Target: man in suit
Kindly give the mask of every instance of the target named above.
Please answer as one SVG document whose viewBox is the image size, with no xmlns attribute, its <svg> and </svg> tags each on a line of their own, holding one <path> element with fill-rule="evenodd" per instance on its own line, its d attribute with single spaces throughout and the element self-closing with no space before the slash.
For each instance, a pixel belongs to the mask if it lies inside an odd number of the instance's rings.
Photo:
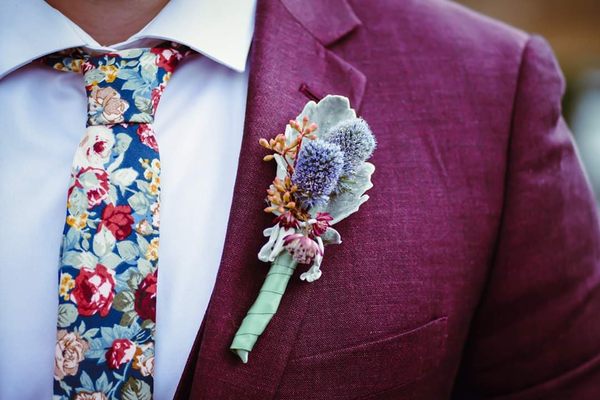
<svg viewBox="0 0 600 400">
<path fill-rule="evenodd" d="M 62 99 L 60 110 L 78 110 L 86 99 L 73 90 L 58 94 L 43 84 L 61 79 L 27 62 L 64 47 L 122 48 L 156 37 L 185 43 L 201 55 L 180 66 L 157 114 L 157 135 L 165 161 L 164 182 L 184 176 L 186 185 L 165 186 L 162 234 L 157 329 L 156 398 L 205 399 L 600 399 L 600 234 L 596 207 L 560 108 L 565 81 L 545 40 L 520 32 L 447 1 L 259 0 L 255 7 L 210 8 L 207 2 L 145 2 L 131 16 L 108 8 L 100 28 L 82 16 L 100 13 L 61 1 L 51 2 L 64 14 L 42 19 L 39 28 L 59 29 L 66 15 L 79 24 L 58 43 L 32 33 L 33 12 L 14 25 L 21 47 L 30 44 L 25 55 L 4 42 L 3 77 L 0 83 L 1 117 L 8 127 L 0 139 L 2 247 L 0 254 L 1 292 L 7 293 L 0 317 L 1 331 L 0 398 L 40 398 L 49 396 L 54 345 L 53 316 L 34 311 L 44 304 L 54 304 L 53 249 L 23 258 L 24 243 L 60 242 L 62 192 L 44 192 L 44 204 L 30 195 L 52 178 L 42 168 L 68 168 L 67 150 L 44 160 L 34 171 L 22 171 L 18 163 L 47 153 L 38 149 L 35 122 L 23 123 L 19 110 Z M 256 144 L 261 136 L 279 133 L 288 119 L 295 117 L 308 100 L 317 100 L 328 94 L 344 95 L 371 127 L 378 141 L 371 199 L 355 215 L 336 226 L 345 242 L 327 253 L 321 280 L 311 284 L 292 279 L 278 311 L 244 366 L 227 348 L 263 280 L 267 268 L 255 258 L 271 219 L 262 212 L 265 189 L 274 175 L 272 165 L 259 162 L 265 153 Z M 64 141 L 66 150 L 77 144 L 77 120 L 56 118 L 57 108 L 42 120 L 62 127 L 47 144 Z M 188 119 L 176 133 L 168 127 L 182 106 Z M 19 298 L 23 264 L 27 269 L 28 303 Z M 176 209 L 207 209 L 211 215 L 181 215 Z M 50 239 L 39 227 L 52 224 L 58 233 Z M 194 137 L 210 129 L 217 134 L 201 140 Z M 214 93 L 197 83 L 215 81 Z M 216 158 L 200 151 L 209 142 Z M 247 69 L 245 52 L 252 36 Z M 27 43 L 19 39 L 26 33 L 33 35 Z M 33 218 L 19 226 L 25 213 Z M 123 26 L 121 17 L 136 22 Z"/>
</svg>

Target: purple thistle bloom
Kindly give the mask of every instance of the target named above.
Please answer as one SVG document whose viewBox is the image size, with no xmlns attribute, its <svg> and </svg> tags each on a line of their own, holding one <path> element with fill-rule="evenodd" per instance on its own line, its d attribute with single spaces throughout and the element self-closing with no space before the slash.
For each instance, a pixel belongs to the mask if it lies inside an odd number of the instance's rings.
<svg viewBox="0 0 600 400">
<path fill-rule="evenodd" d="M 324 142 L 319 140 L 303 141 L 302 147 L 299 153 L 294 172 L 292 176 L 292 181 L 300 190 L 301 193 L 296 197 L 304 207 L 309 208 L 327 201 L 329 195 L 335 188 L 341 175 L 344 164 L 344 156 L 337 144 Z"/>
<path fill-rule="evenodd" d="M 375 138 L 367 123 L 362 118 L 356 118 L 350 120 L 342 121 L 331 128 L 325 137 L 327 142 L 337 144 L 344 155 L 344 160 L 343 175 L 348 175 L 353 173 L 360 164 L 370 158 L 376 146 Z"/>
</svg>

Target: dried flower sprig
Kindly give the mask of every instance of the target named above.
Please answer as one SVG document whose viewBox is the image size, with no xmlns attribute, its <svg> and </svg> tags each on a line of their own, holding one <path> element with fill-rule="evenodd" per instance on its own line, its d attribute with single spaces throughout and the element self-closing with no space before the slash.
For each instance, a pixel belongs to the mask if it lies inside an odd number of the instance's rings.
<svg viewBox="0 0 600 400">
<path fill-rule="evenodd" d="M 289 120 L 289 126 L 299 134 L 291 143 L 287 144 L 285 134 L 278 134 L 275 138 L 268 140 L 262 137 L 259 141 L 259 144 L 264 147 L 275 152 L 281 156 L 287 164 L 288 168 L 288 174 L 293 174 L 297 156 L 302 146 L 302 141 L 306 138 L 312 140 L 316 139 L 317 137 L 314 133 L 318 128 L 317 123 L 310 123 L 308 116 L 304 116 L 301 124 L 295 120 Z M 263 161 L 271 161 L 276 157 L 272 154 L 263 157 Z M 290 158 L 293 162 L 289 162 Z"/>
<path fill-rule="evenodd" d="M 270 204 L 264 210 L 265 212 L 274 214 L 278 216 L 278 218 L 285 214 L 288 215 L 288 218 L 292 218 L 297 221 L 306 221 L 310 218 L 310 214 L 297 203 L 295 195 L 298 191 L 298 186 L 293 184 L 290 176 L 284 176 L 286 177 L 282 180 L 276 177 L 267 191 L 267 202 Z"/>
<path fill-rule="evenodd" d="M 261 146 L 274 152 L 275 153 L 267 155 L 262 159 L 267 162 L 274 160 L 277 154 L 286 164 L 286 176 L 282 179 L 276 177 L 271 185 L 267 190 L 267 200 L 269 204 L 263 211 L 279 215 L 288 212 L 290 216 L 300 221 L 307 221 L 310 217 L 306 207 L 302 207 L 297 198 L 299 190 L 298 185 L 293 183 L 292 178 L 295 172 L 298 159 L 298 155 L 302 148 L 302 144 L 303 140 L 314 140 L 318 138 L 314 133 L 318 128 L 317 123 L 311 123 L 306 115 L 300 124 L 297 120 L 289 120 L 289 126 L 298 133 L 295 139 L 288 144 L 285 134 L 278 134 L 276 137 L 269 140 L 262 138 L 258 141 Z"/>
</svg>

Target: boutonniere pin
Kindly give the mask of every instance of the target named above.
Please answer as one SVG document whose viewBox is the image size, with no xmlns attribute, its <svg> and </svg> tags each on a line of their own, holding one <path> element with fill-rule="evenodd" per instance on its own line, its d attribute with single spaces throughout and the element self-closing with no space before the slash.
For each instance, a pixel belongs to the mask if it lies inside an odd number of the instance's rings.
<svg viewBox="0 0 600 400">
<path fill-rule="evenodd" d="M 306 104 L 301 114 L 287 125 L 284 134 L 279 134 L 273 140 L 261 139 L 259 144 L 272 152 L 264 157 L 264 161 L 275 161 L 277 168 L 276 178 L 267 190 L 267 206 L 264 211 L 275 215 L 275 225 L 263 231 L 269 241 L 259 250 L 258 259 L 272 264 L 256 300 L 248 312 L 229 347 L 247 364 L 249 353 L 277 310 L 288 283 L 299 263 L 310 267 L 299 276 L 302 281 L 313 282 L 320 278 L 325 246 L 342 243 L 340 235 L 332 226 L 353 213 L 370 197 L 364 193 L 372 187 L 371 178 L 375 168 L 368 160 L 376 147 L 376 141 L 367 123 L 356 115 L 347 98 L 340 96 L 327 96 L 318 103 L 311 101 Z"/>
</svg>

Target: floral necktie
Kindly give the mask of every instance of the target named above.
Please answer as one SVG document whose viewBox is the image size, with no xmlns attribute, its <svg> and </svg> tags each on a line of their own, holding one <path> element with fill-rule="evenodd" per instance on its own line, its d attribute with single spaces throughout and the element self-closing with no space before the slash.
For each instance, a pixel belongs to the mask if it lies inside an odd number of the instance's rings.
<svg viewBox="0 0 600 400">
<path fill-rule="evenodd" d="M 83 73 L 88 100 L 87 128 L 75 154 L 68 193 L 66 221 L 61 251 L 59 274 L 59 301 L 54 373 L 54 399 L 98 400 L 115 399 L 148 399 L 152 397 L 159 227 L 160 162 L 158 148 L 152 127 L 153 117 L 162 94 L 176 65 L 190 51 L 182 47 L 166 46 L 153 48 L 123 50 L 97 56 L 87 55 L 79 49 L 53 54 L 44 58 L 44 62 L 59 70 Z"/>
</svg>

